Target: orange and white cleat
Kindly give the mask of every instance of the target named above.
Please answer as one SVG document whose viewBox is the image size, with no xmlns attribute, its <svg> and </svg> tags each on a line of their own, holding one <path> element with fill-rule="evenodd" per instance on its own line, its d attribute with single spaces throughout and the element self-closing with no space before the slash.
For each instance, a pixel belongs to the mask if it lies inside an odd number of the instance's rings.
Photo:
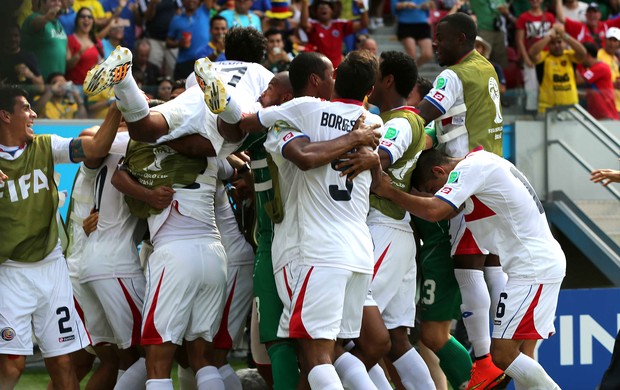
<svg viewBox="0 0 620 390">
<path fill-rule="evenodd" d="M 107 58 L 105 61 L 97 65 L 88 71 L 83 86 L 84 93 L 90 96 L 98 94 L 111 86 L 120 83 L 127 75 L 132 65 L 132 54 L 130 50 L 121 46 L 117 46 Z"/>
<path fill-rule="evenodd" d="M 194 70 L 198 83 L 204 94 L 204 100 L 210 111 L 215 114 L 223 112 L 227 104 L 227 92 L 224 84 L 218 76 L 209 58 L 202 58 L 195 62 Z"/>
<path fill-rule="evenodd" d="M 494 365 L 490 355 L 486 355 L 486 357 L 475 361 L 473 364 L 471 372 L 471 378 L 465 390 L 481 390 L 492 389 L 503 383 L 506 378 L 505 373 L 499 368 Z"/>
</svg>

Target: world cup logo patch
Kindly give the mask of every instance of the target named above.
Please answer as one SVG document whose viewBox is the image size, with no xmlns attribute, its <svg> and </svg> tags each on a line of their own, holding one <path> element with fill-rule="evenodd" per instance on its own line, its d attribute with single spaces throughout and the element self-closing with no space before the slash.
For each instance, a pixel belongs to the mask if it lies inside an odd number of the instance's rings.
<svg viewBox="0 0 620 390">
<path fill-rule="evenodd" d="M 8 341 L 9 341 L 13 340 L 16 334 L 13 328 L 9 327 L 5 327 L 7 328 L 3 328 L 0 332 L 0 334 L 3 340 Z"/>
</svg>

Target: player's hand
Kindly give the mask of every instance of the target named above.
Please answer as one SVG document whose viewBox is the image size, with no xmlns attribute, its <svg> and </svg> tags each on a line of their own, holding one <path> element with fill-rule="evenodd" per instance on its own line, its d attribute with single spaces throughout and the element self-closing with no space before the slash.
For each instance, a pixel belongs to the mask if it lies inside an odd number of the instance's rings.
<svg viewBox="0 0 620 390">
<path fill-rule="evenodd" d="M 162 210 L 169 206 L 172 201 L 175 191 L 171 188 L 167 186 L 161 186 L 151 190 L 149 195 L 147 203 L 152 207 L 158 210 Z"/>
<path fill-rule="evenodd" d="M 56 6 L 51 8 L 46 12 L 46 15 L 45 15 L 48 20 L 54 19 L 56 18 L 58 13 L 60 12 L 61 8 L 60 6 Z"/>
<path fill-rule="evenodd" d="M 370 169 L 378 165 L 380 166 L 380 160 L 378 154 L 370 150 L 366 147 L 362 147 L 357 150 L 358 151 L 350 152 L 338 158 L 342 161 L 336 165 L 336 169 L 341 171 L 340 176 L 347 176 L 347 180 L 352 180 L 362 172 Z"/>
<path fill-rule="evenodd" d="M 7 179 L 8 181 L 8 176 L 5 174 L 0 170 L 0 184 L 3 184 Z"/>
<path fill-rule="evenodd" d="M 386 173 L 381 170 L 380 166 L 372 169 L 372 181 L 370 190 L 378 196 L 385 196 L 387 192 L 392 189 L 392 183 L 390 177 Z"/>
<path fill-rule="evenodd" d="M 368 146 L 374 149 L 379 145 L 379 142 L 382 135 L 377 129 L 382 126 L 379 124 L 368 124 L 364 123 L 365 115 L 361 115 L 356 122 L 350 135 L 356 139 L 355 146 Z"/>
<path fill-rule="evenodd" d="M 97 229 L 98 219 L 98 211 L 93 210 L 92 208 L 90 215 L 86 218 L 83 221 L 83 229 L 86 235 L 88 236 Z"/>
<path fill-rule="evenodd" d="M 598 169 L 591 172 L 590 180 L 595 183 L 599 183 L 600 182 L 603 186 L 607 186 L 611 183 L 616 182 L 616 183 L 620 182 L 620 171 L 611 169 Z"/>
</svg>

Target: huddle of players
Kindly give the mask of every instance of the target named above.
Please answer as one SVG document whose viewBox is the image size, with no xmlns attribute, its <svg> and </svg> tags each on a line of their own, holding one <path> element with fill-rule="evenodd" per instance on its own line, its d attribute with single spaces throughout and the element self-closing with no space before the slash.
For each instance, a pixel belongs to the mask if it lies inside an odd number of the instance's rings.
<svg viewBox="0 0 620 390">
<path fill-rule="evenodd" d="M 117 388 L 135 388 L 145 381 L 148 389 L 171 388 L 170 369 L 178 346 L 183 345 L 186 353 L 180 360 L 193 371 L 198 389 L 240 388 L 240 383 L 217 350 L 228 350 L 241 326 L 222 319 L 233 313 L 248 313 L 249 299 L 233 300 L 240 288 L 250 286 L 249 274 L 233 267 L 250 264 L 246 244 L 238 251 L 223 247 L 226 238 L 217 222 L 216 198 L 219 161 L 213 157 L 223 158 L 237 149 L 253 148 L 252 167 L 263 172 L 255 173 L 257 198 L 266 193 L 266 207 L 257 209 L 259 226 L 274 223 L 273 242 L 259 231 L 254 283 L 262 277 L 260 292 L 255 288 L 261 341 L 267 345 L 274 373 L 274 388 L 295 388 L 299 376 L 313 388 L 391 388 L 378 362 L 382 357 L 391 360 L 405 388 L 434 388 L 427 366 L 407 339 L 407 329 L 415 323 L 415 247 L 408 214 L 403 207 L 379 197 L 370 197 L 371 170 L 380 167 L 389 174 L 393 186 L 406 194 L 412 189 L 411 174 L 426 143 L 423 119 L 404 103 L 418 76 L 414 61 L 401 53 L 385 52 L 380 63 L 367 52 L 352 52 L 339 67 L 336 79 L 330 60 L 316 53 L 303 53 L 292 62 L 289 77 L 267 75 L 250 56 L 263 46 L 258 33 L 240 29 L 231 31 L 226 43 L 228 62 L 213 64 L 203 60 L 196 62 L 196 83 L 172 102 L 150 109 L 130 74 L 131 58 L 127 49 L 117 48 L 106 61 L 91 71 L 84 86 L 87 93 L 96 93 L 112 83 L 128 132 L 118 133 L 111 152 L 94 174 L 93 202 L 100 215 L 97 228 L 85 242 L 78 276 L 92 314 L 86 313 L 86 322 L 97 350 L 99 343 L 110 343 L 125 351 L 141 343 L 146 349 L 146 364 L 136 350 L 120 359 L 128 370 L 119 377 Z M 137 214 L 147 219 L 153 250 L 147 261 L 144 279 L 136 250 Z M 369 100 L 381 108 L 381 117 L 368 113 L 361 103 L 375 86 Z M 295 361 L 290 339 L 297 341 L 300 375 Z M 260 178 L 271 163 L 276 165 L 278 174 Z M 124 154 L 123 170 L 113 169 Z M 230 263 L 235 257 L 244 257 L 239 264 Z M 114 187 L 128 195 L 128 203 Z M 84 207 L 78 219 L 87 218 Z M 223 344 L 216 342 L 222 332 Z"/>
</svg>

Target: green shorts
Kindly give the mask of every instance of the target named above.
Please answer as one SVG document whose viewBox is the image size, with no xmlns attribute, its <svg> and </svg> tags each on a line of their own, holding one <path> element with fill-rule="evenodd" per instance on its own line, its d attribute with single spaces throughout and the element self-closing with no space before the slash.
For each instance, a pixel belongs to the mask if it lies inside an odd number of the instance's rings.
<svg viewBox="0 0 620 390">
<path fill-rule="evenodd" d="M 257 309 L 259 321 L 259 327 L 260 343 L 266 343 L 276 341 L 281 339 L 277 337 L 277 332 L 281 315 L 283 310 L 283 305 L 278 295 L 274 278 L 271 254 L 270 250 L 261 250 L 260 247 L 256 254 L 253 282 L 253 287 L 254 295 L 257 300 Z"/>
<path fill-rule="evenodd" d="M 449 321 L 460 318 L 461 314 L 460 308 L 461 298 L 459 287 L 454 274 L 454 265 L 451 255 L 451 247 L 449 233 L 449 221 L 431 223 L 414 217 L 414 222 L 423 242 L 419 252 L 421 281 L 420 285 L 419 318 L 423 321 Z"/>
</svg>

